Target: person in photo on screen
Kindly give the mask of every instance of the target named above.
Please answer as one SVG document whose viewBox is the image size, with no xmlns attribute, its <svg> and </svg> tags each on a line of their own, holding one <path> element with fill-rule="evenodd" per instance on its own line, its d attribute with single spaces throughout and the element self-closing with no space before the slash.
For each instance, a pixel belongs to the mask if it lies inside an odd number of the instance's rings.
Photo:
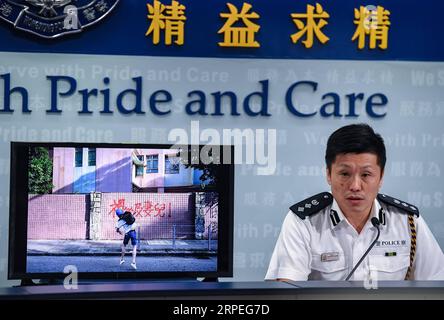
<svg viewBox="0 0 444 320">
<path fill-rule="evenodd" d="M 120 234 L 124 235 L 123 242 L 121 246 L 121 250 L 120 265 L 124 264 L 125 262 L 124 258 L 126 250 L 126 247 L 131 239 L 132 246 L 132 260 L 131 267 L 137 271 L 136 259 L 137 251 L 137 241 L 136 224 L 134 216 L 128 211 L 124 211 L 119 208 L 115 211 L 118 218 L 119 218 L 116 224 L 116 231 Z"/>
<path fill-rule="evenodd" d="M 331 193 L 327 192 L 320 193 L 293 205 L 285 218 L 269 264 L 265 279 L 302 281 L 309 280 L 353 280 L 368 281 L 391 280 L 444 280 L 444 256 L 440 247 L 416 206 L 379 192 L 383 182 L 386 159 L 386 151 L 383 138 L 367 124 L 352 124 L 340 128 L 331 134 L 328 140 L 325 155 L 327 181 L 331 188 Z"/>
</svg>

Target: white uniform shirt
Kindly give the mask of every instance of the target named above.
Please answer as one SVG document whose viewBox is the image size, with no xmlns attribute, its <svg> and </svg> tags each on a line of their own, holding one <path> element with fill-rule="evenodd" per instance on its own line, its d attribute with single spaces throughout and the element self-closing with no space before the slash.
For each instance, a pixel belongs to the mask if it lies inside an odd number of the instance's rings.
<svg viewBox="0 0 444 320">
<path fill-rule="evenodd" d="M 408 215 L 395 207 L 388 206 L 375 199 L 369 219 L 359 235 L 344 216 L 335 200 L 328 206 L 320 212 L 308 217 L 303 220 L 291 211 L 287 214 L 273 253 L 265 279 L 269 280 L 283 278 L 296 281 L 313 280 L 345 280 L 348 275 L 377 236 L 377 231 L 370 221 L 371 217 L 378 217 L 381 205 L 385 213 L 385 225 L 381 224 L 380 229 L 381 233 L 378 241 L 357 269 L 349 280 L 404 280 L 407 271 L 410 263 L 410 232 L 408 222 Z M 444 280 L 444 256 L 442 251 L 422 217 L 415 217 L 416 231 L 417 235 L 416 252 L 413 268 L 413 280 Z M 331 209 L 337 212 L 335 219 L 330 217 Z"/>
</svg>

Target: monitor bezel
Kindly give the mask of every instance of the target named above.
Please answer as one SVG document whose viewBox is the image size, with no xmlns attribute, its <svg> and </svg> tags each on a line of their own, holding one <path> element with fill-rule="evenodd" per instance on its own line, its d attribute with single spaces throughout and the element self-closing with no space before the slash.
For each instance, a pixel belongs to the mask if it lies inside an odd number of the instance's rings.
<svg viewBox="0 0 444 320">
<path fill-rule="evenodd" d="M 31 273 L 26 271 L 27 243 L 28 193 L 28 151 L 30 147 L 43 147 L 52 148 L 56 147 L 111 148 L 158 149 L 170 149 L 175 145 L 169 144 L 161 144 L 151 143 L 147 144 L 131 143 L 100 143 L 78 142 L 12 142 L 11 143 L 10 166 L 10 195 L 8 263 L 8 280 L 42 279 L 66 279 L 67 273 Z M 233 271 L 234 193 L 234 145 L 217 145 L 221 148 L 221 160 L 229 148 L 231 158 L 229 164 L 220 163 L 221 174 L 224 178 L 224 184 L 218 183 L 217 188 L 222 205 L 218 212 L 218 238 L 217 271 L 186 271 L 158 272 L 153 271 L 121 272 L 78 272 L 78 280 L 89 279 L 98 279 L 102 280 L 169 278 L 206 278 L 233 277 Z M 187 145 L 187 147 L 201 149 L 204 145 Z"/>
</svg>

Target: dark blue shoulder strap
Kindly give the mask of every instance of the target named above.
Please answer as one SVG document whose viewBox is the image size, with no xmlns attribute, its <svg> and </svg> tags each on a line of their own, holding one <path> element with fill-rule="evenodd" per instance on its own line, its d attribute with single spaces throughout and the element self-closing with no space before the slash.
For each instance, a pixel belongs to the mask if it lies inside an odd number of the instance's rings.
<svg viewBox="0 0 444 320">
<path fill-rule="evenodd" d="M 415 215 L 419 218 L 419 209 L 415 206 L 404 201 L 399 200 L 390 196 L 383 194 L 378 194 L 377 199 L 382 202 L 390 206 L 393 206 L 399 209 L 401 209 L 401 211 L 410 215 Z"/>
<path fill-rule="evenodd" d="M 317 213 L 324 209 L 328 206 L 332 204 L 333 200 L 333 196 L 328 192 L 322 192 L 293 205 L 290 208 L 290 210 L 303 220 L 307 217 Z"/>
</svg>

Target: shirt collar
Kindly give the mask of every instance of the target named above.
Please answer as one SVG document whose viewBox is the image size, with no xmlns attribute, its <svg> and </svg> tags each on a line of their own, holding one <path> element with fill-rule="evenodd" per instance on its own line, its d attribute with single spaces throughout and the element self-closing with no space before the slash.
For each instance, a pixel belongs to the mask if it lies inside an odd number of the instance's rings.
<svg viewBox="0 0 444 320">
<path fill-rule="evenodd" d="M 333 201 L 332 205 L 330 209 L 329 216 L 331 227 L 334 228 L 339 224 L 347 221 L 339 206 L 335 199 L 333 199 Z M 371 218 L 376 217 L 380 221 L 380 225 L 384 226 L 386 222 L 385 219 L 385 214 L 384 210 L 376 199 L 375 198 L 372 208 L 368 221 L 368 223 L 372 223 L 370 221 Z"/>
</svg>

